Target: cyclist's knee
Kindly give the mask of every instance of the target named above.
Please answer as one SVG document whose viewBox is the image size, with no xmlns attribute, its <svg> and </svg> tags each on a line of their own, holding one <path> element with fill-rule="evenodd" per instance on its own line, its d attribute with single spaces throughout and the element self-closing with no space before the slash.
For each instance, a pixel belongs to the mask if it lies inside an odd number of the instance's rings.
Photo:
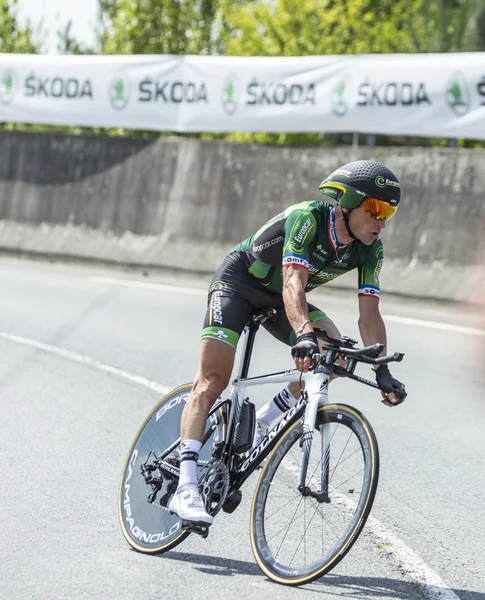
<svg viewBox="0 0 485 600">
<path fill-rule="evenodd" d="M 299 398 L 301 391 L 305 389 L 305 381 L 293 381 L 288 384 L 288 388 L 290 392 L 293 396 L 295 398 Z"/>
<path fill-rule="evenodd" d="M 192 391 L 193 401 L 211 406 L 220 396 L 228 384 L 228 379 L 217 373 L 213 373 L 211 374 L 198 374 L 198 375 L 194 383 Z"/>
</svg>

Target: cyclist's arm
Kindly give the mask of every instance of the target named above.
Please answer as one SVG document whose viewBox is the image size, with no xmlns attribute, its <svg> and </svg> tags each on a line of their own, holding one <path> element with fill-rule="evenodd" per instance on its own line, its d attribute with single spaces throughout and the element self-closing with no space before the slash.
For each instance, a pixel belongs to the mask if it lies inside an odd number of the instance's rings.
<svg viewBox="0 0 485 600">
<path fill-rule="evenodd" d="M 360 333 L 364 346 L 369 346 L 378 343 L 384 344 L 384 349 L 381 355 L 386 356 L 387 338 L 385 324 L 380 313 L 379 306 L 379 299 L 367 296 L 359 296 L 359 319 L 358 324 Z"/>
<path fill-rule="evenodd" d="M 317 227 L 315 219 L 311 212 L 296 207 L 288 214 L 285 224 L 285 237 L 282 260 L 283 280 L 282 294 L 287 316 L 290 323 L 297 336 L 314 331 L 309 322 L 302 328 L 302 324 L 309 319 L 305 290 L 308 278 L 310 247 L 315 236 Z"/>
<path fill-rule="evenodd" d="M 365 347 L 376 343 L 380 343 L 387 346 L 387 339 L 385 325 L 379 310 L 379 304 L 380 290 L 379 277 L 384 258 L 383 249 L 381 240 L 377 240 L 372 246 L 369 251 L 366 262 L 359 267 L 359 319 L 358 323 L 361 337 Z M 382 355 L 386 355 L 386 347 L 385 347 Z"/>
<path fill-rule="evenodd" d="M 288 265 L 283 270 L 283 299 L 287 316 L 290 323 L 295 333 L 305 321 L 309 320 L 307 300 L 306 301 L 305 289 L 308 278 L 308 270 L 300 266 Z M 312 323 L 307 323 L 299 334 L 308 333 L 313 331 Z"/>
</svg>

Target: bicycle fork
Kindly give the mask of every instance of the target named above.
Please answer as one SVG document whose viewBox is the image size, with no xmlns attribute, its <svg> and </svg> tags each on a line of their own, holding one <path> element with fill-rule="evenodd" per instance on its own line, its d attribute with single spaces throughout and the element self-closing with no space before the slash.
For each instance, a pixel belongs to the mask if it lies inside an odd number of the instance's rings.
<svg viewBox="0 0 485 600">
<path fill-rule="evenodd" d="M 304 377 L 306 385 L 306 391 L 308 395 L 308 400 L 304 416 L 303 425 L 303 434 L 300 443 L 302 450 L 302 455 L 300 475 L 300 479 L 298 489 L 303 496 L 310 496 L 314 498 L 319 502 L 329 502 L 328 488 L 329 484 L 330 446 L 330 424 L 323 424 L 320 426 L 321 436 L 321 450 L 320 491 L 313 491 L 310 486 L 306 484 L 308 467 L 311 448 L 316 424 L 318 407 L 328 404 L 328 375 L 321 373 L 312 373 Z"/>
</svg>

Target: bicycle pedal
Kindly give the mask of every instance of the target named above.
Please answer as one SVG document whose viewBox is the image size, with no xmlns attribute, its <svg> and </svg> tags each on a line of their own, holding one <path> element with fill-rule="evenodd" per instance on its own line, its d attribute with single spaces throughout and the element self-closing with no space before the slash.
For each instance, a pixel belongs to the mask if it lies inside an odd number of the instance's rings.
<svg viewBox="0 0 485 600">
<path fill-rule="evenodd" d="M 190 521 L 184 520 L 183 519 L 181 528 L 185 531 L 199 535 L 204 539 L 208 537 L 209 533 L 209 525 L 204 523 L 198 523 Z"/>
</svg>

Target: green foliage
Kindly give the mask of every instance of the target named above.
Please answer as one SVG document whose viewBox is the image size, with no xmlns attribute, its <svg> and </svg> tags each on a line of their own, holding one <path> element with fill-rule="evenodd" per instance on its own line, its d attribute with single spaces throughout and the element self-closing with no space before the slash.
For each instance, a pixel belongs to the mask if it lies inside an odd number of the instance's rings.
<svg viewBox="0 0 485 600">
<path fill-rule="evenodd" d="M 213 38 L 214 23 L 218 12 L 219 0 L 120 0 L 116 2 L 112 0 L 100 0 L 100 19 L 104 27 L 101 37 L 101 47 L 104 54 L 212 54 L 216 48 Z"/>
<path fill-rule="evenodd" d="M 225 52 L 231 55 L 294 56 L 326 54 L 391 53 L 413 51 L 413 43 L 406 23 L 402 18 L 402 14 L 412 14 L 416 0 L 383 0 L 378 2 L 373 0 L 276 0 L 271 3 L 264 0 L 236 4 L 230 0 L 223 0 L 221 41 Z"/>
<path fill-rule="evenodd" d="M 33 41 L 33 30 L 29 23 L 23 28 L 18 25 L 16 14 L 17 0 L 0 0 L 0 53 L 38 53 L 40 44 Z"/>
<path fill-rule="evenodd" d="M 485 2 L 481 0 L 419 0 L 416 4 L 416 9 L 412 17 L 407 16 L 407 22 L 410 34 L 414 42 L 416 52 L 444 52 L 485 51 Z"/>
</svg>

